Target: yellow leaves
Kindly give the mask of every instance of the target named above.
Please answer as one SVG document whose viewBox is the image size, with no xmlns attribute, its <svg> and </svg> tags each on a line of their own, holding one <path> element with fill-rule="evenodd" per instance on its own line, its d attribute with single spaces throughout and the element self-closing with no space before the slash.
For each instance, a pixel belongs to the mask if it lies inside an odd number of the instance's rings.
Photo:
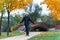
<svg viewBox="0 0 60 40">
<path fill-rule="evenodd" d="M 0 3 L 4 3 L 6 1 L 4 0 L 0 0 Z"/>
<path fill-rule="evenodd" d="M 14 31 L 12 26 L 11 28 L 11 32 L 13 32 Z"/>
<path fill-rule="evenodd" d="M 45 1 L 40 4 L 43 4 L 45 3 L 49 6 L 48 7 L 51 11 L 51 13 L 53 17 L 53 19 L 58 20 L 60 19 L 60 15 L 58 18 L 58 16 L 60 13 L 60 0 L 47 0 L 49 1 L 46 0 Z M 53 13 L 53 11 L 54 11 L 54 12 Z"/>
<path fill-rule="evenodd" d="M 58 20 L 60 20 L 60 14 L 58 14 L 57 17 Z"/>
<path fill-rule="evenodd" d="M 44 4 L 46 2 L 41 2 L 40 5 Z"/>
<path fill-rule="evenodd" d="M 14 0 L 16 1 L 11 1 L 11 5 L 7 8 L 11 11 L 15 9 L 20 9 L 25 8 L 28 4 L 32 2 L 32 0 Z"/>
<path fill-rule="evenodd" d="M 5 6 L 4 5 L 5 2 L 8 7 L 8 10 L 11 11 L 15 9 L 20 9 L 24 8 L 33 1 L 31 0 L 0 0 L 0 4 L 0 10 L 4 8 L 2 7 L 1 6 Z"/>
<path fill-rule="evenodd" d="M 26 2 L 31 3 L 33 1 L 31 0 L 26 0 Z"/>
<path fill-rule="evenodd" d="M 23 5 L 24 6 L 28 5 L 28 2 L 24 2 Z"/>
<path fill-rule="evenodd" d="M 54 20 L 58 20 L 57 19 L 58 14 L 57 16 L 58 11 L 56 10 L 55 10 L 51 12 L 52 15 Z"/>
<path fill-rule="evenodd" d="M 5 0 L 0 0 L 0 10 L 3 10 L 4 6 L 4 4 Z"/>
<path fill-rule="evenodd" d="M 4 6 L 2 5 L 0 5 L 0 10 L 3 10 Z"/>
<path fill-rule="evenodd" d="M 42 36 L 46 35 L 46 32 L 42 32 L 40 33 L 41 35 L 39 36 Z"/>
</svg>

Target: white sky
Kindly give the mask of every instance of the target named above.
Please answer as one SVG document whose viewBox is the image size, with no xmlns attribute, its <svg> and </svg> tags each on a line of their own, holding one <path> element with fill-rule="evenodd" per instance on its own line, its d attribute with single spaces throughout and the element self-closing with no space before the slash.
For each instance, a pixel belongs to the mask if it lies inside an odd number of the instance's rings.
<svg viewBox="0 0 60 40">
<path fill-rule="evenodd" d="M 33 3 L 36 4 L 37 3 L 38 4 L 43 8 L 41 16 L 42 15 L 49 15 L 49 14 L 50 10 L 49 12 L 46 4 L 40 5 L 40 2 L 43 2 L 45 0 L 33 0 Z M 14 16 L 15 14 L 20 14 L 20 15 L 25 11 L 23 10 L 14 10 L 16 11 L 12 11 L 10 14 Z M 7 16 L 7 13 L 5 13 L 4 16 Z M 18 13 L 18 12 L 19 12 L 20 13 Z"/>
</svg>

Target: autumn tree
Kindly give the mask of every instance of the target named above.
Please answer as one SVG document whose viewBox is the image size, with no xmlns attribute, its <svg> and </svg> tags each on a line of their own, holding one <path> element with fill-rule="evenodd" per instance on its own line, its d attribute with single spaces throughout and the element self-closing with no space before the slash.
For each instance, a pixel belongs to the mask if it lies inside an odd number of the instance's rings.
<svg viewBox="0 0 60 40">
<path fill-rule="evenodd" d="M 41 6 L 40 8 L 38 4 L 34 4 L 35 9 L 34 12 L 30 13 L 30 16 L 33 21 L 37 22 L 37 19 L 40 18 L 41 15 L 38 13 L 42 11 L 42 10 Z"/>
<path fill-rule="evenodd" d="M 4 8 L 4 0 L 0 0 L 0 14 L 1 12 L 0 21 L 0 37 L 1 35 L 1 30 L 2 20 Z"/>
<path fill-rule="evenodd" d="M 49 8 L 51 11 L 51 13 L 50 13 L 52 16 L 54 20 L 60 20 L 60 0 L 43 0 L 45 1 L 40 3 L 42 4 L 46 4 L 45 3 L 49 6 L 46 7 Z"/>
<path fill-rule="evenodd" d="M 7 32 L 7 37 L 9 35 L 9 15 L 10 15 L 10 13 L 12 10 L 14 10 L 14 9 L 22 9 L 24 8 L 33 1 L 32 0 L 0 0 L 0 10 L 3 10 L 4 9 L 4 7 L 6 7 L 8 13 L 8 29 L 7 30 L 8 30 L 8 32 Z M 0 27 L 0 28 L 2 28 Z M 1 31 L 0 32 L 1 33 Z M 5 5 L 5 6 L 4 5 Z M 1 29 L 0 29 L 1 30 Z"/>
</svg>

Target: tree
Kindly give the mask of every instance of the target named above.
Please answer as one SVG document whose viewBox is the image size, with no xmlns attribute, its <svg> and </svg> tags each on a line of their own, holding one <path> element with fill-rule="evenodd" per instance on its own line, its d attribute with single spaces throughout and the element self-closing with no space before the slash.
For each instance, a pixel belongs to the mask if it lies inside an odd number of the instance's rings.
<svg viewBox="0 0 60 40">
<path fill-rule="evenodd" d="M 50 13 L 53 17 L 54 20 L 60 20 L 60 0 L 43 0 L 45 1 L 40 3 L 42 4 L 46 4 L 45 3 L 49 6 L 46 7 L 49 8 L 51 11 L 51 13 Z"/>
<path fill-rule="evenodd" d="M 20 9 L 25 8 L 28 4 L 32 2 L 31 0 L 30 1 L 28 0 L 0 0 L 0 10 L 3 10 L 3 8 L 6 7 L 8 14 L 8 26 L 7 33 L 7 37 L 9 34 L 9 28 L 10 30 L 9 23 L 10 23 L 9 20 L 9 16 L 11 11 L 15 9 Z M 4 6 L 4 5 L 5 5 L 6 6 Z"/>
<path fill-rule="evenodd" d="M 39 12 L 43 11 L 42 10 L 41 6 L 40 8 L 38 4 L 33 4 L 35 9 L 36 10 L 33 10 L 35 12 L 30 12 L 32 11 L 31 5 L 33 7 L 31 3 L 25 10 L 26 12 L 29 6 L 30 9 L 29 10 L 30 16 L 33 21 L 37 21 L 37 18 L 41 18 L 39 17 L 41 16 Z"/>
<path fill-rule="evenodd" d="M 4 0 L 0 0 L 0 11 L 1 15 L 0 20 L 0 37 L 1 35 L 1 30 L 2 21 L 3 13 L 4 7 L 3 3 L 4 5 Z"/>
<path fill-rule="evenodd" d="M 1 35 L 1 28 L 2 24 L 3 12 L 1 12 L 0 24 L 0 37 Z"/>
<path fill-rule="evenodd" d="M 30 2 L 31 4 L 31 0 L 30 1 L 26 0 L 6 0 L 6 5 L 8 6 L 7 10 L 8 8 L 8 30 L 10 29 L 9 26 L 9 19 L 10 11 L 14 10 L 15 9 L 20 9 L 25 8 Z M 9 35 L 9 31 L 8 31 L 7 36 Z"/>
</svg>

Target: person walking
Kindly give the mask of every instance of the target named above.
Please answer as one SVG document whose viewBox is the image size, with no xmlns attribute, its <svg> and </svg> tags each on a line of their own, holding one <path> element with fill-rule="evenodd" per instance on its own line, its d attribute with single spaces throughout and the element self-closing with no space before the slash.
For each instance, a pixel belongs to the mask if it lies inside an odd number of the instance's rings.
<svg viewBox="0 0 60 40">
<path fill-rule="evenodd" d="M 20 23 L 24 22 L 25 28 L 26 36 L 29 36 L 29 31 L 30 29 L 29 22 L 32 22 L 34 25 L 34 23 L 31 19 L 29 15 L 29 13 L 26 13 L 21 22 Z"/>
</svg>

